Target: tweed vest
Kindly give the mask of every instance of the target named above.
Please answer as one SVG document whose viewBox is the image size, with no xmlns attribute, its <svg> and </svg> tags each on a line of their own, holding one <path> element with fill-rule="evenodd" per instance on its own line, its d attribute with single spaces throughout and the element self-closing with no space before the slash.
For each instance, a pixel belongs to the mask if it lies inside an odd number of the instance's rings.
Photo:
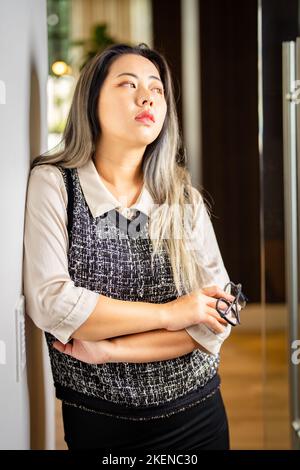
<svg viewBox="0 0 300 470">
<path fill-rule="evenodd" d="M 76 169 L 67 170 L 58 166 L 62 173 L 68 192 L 69 241 L 68 262 L 70 276 L 74 284 L 115 299 L 137 302 L 165 303 L 177 298 L 169 257 L 164 249 L 151 261 L 152 246 L 148 231 L 148 216 L 138 211 L 132 220 L 127 219 L 115 209 L 111 210 L 96 218 L 92 216 L 84 196 Z M 47 332 L 45 334 L 49 352 L 54 383 L 58 398 L 84 404 L 91 401 L 134 408 L 165 405 L 189 396 L 196 397 L 198 390 L 204 395 L 210 391 L 204 387 L 213 382 L 215 388 L 219 385 L 218 376 L 219 355 L 207 354 L 198 349 L 180 357 L 168 360 L 143 363 L 122 362 L 98 364 L 89 364 L 78 360 L 59 352 L 51 346 L 55 339 L 53 335 Z"/>
</svg>

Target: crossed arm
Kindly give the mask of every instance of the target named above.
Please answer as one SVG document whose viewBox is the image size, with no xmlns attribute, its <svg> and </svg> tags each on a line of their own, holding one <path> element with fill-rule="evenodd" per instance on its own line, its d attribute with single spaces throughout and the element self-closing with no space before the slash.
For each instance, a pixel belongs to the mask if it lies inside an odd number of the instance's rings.
<svg viewBox="0 0 300 470">
<path fill-rule="evenodd" d="M 61 352 L 68 354 L 84 362 L 93 363 L 122 362 L 151 362 L 172 359 L 190 353 L 195 349 L 199 348 L 205 351 L 185 330 L 171 331 L 162 329 L 127 335 L 94 342 L 73 339 L 73 343 L 68 343 L 64 345 L 57 340 L 53 346 Z"/>
<path fill-rule="evenodd" d="M 171 359 L 190 353 L 200 345 L 184 330 L 174 331 L 170 331 L 163 329 L 159 329 L 121 337 L 119 337 L 111 341 L 115 342 L 115 347 L 114 362 L 120 361 L 131 362 L 149 362 Z"/>
</svg>

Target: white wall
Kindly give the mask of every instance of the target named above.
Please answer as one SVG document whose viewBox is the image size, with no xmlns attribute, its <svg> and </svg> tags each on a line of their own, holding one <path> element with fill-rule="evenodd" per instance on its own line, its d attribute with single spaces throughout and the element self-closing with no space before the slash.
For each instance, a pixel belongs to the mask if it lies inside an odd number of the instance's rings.
<svg viewBox="0 0 300 470">
<path fill-rule="evenodd" d="M 0 331 L 0 449 L 27 449 L 31 447 L 40 448 L 53 446 L 53 420 L 51 415 L 53 408 L 52 387 L 49 378 L 48 361 L 43 346 L 41 333 L 26 322 L 27 356 L 27 366 L 18 370 L 18 345 L 16 329 L 16 307 L 21 298 L 22 290 L 22 270 L 24 211 L 30 157 L 46 150 L 47 131 L 46 122 L 47 41 L 46 0 L 0 0 L 0 213 L 1 217 L 0 246 L 0 280 L 1 298 Z"/>
</svg>

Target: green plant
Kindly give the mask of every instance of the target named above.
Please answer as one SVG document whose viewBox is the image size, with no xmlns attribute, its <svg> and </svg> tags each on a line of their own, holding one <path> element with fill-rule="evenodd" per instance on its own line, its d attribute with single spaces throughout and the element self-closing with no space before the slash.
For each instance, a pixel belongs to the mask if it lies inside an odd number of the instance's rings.
<svg viewBox="0 0 300 470">
<path fill-rule="evenodd" d="M 95 55 L 99 52 L 103 50 L 108 46 L 112 44 L 115 44 L 115 40 L 107 32 L 107 23 L 102 23 L 100 24 L 95 24 L 92 28 L 91 33 L 91 37 L 85 40 L 79 40 L 71 41 L 71 46 L 83 46 L 83 56 L 79 66 L 80 71 L 88 61 Z"/>
</svg>

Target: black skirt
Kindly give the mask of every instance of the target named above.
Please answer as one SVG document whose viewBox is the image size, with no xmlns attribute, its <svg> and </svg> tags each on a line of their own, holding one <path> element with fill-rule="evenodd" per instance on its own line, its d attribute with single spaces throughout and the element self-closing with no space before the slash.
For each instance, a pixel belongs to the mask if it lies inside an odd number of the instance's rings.
<svg viewBox="0 0 300 470">
<path fill-rule="evenodd" d="M 171 450 L 229 450 L 229 433 L 227 417 L 220 389 L 218 388 L 199 403 L 167 416 L 144 420 L 132 420 L 121 417 L 112 416 L 88 410 L 64 401 L 62 403 L 62 409 L 65 438 L 69 450 L 90 449 L 105 449 L 143 452 L 162 449 Z"/>
</svg>

